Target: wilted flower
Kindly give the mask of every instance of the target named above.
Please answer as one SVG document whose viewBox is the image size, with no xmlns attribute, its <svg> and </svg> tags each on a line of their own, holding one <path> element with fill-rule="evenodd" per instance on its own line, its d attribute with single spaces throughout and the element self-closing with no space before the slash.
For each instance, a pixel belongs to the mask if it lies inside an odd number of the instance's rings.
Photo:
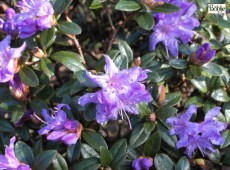
<svg viewBox="0 0 230 170">
<path fill-rule="evenodd" d="M 13 136 L 10 140 L 10 145 L 8 146 L 6 146 L 5 151 L 5 157 L 4 155 L 0 155 L 0 169 L 3 170 L 30 170 L 30 169 L 29 165 L 27 165 L 23 163 L 19 162 L 15 155 L 14 150 L 14 145 L 16 138 L 14 137 Z"/>
<path fill-rule="evenodd" d="M 20 9 L 20 13 L 16 15 L 15 20 L 17 24 L 17 28 L 19 33 L 19 37 L 22 38 L 26 38 L 31 36 L 38 30 L 44 30 L 50 28 L 54 25 L 54 20 L 53 16 L 54 12 L 53 7 L 50 1 L 48 0 L 22 0 L 17 2 L 17 4 Z"/>
<path fill-rule="evenodd" d="M 11 38 L 10 34 L 9 36 L 8 34 L 4 40 L 0 42 L 0 82 L 6 82 L 12 79 L 14 75 L 18 70 L 18 58 L 21 57 L 22 52 L 23 52 L 26 47 L 26 43 L 24 42 L 22 46 L 18 48 L 11 48 L 10 46 Z"/>
<path fill-rule="evenodd" d="M 15 73 L 13 80 L 12 78 L 9 82 L 9 87 L 12 95 L 17 99 L 21 101 L 25 101 L 28 100 L 28 96 L 27 96 L 29 92 L 29 87 L 23 84 L 20 80 L 19 76 L 16 74 Z"/>
<path fill-rule="evenodd" d="M 205 43 L 203 44 L 197 49 L 195 53 L 193 53 L 190 59 L 192 63 L 198 65 L 202 65 L 208 62 L 214 57 L 216 52 L 215 50 L 211 50 L 210 47 L 210 43 Z"/>
<path fill-rule="evenodd" d="M 194 28 L 200 25 L 197 19 L 192 17 L 192 16 L 196 10 L 196 6 L 193 4 L 186 1 L 183 1 L 173 0 L 169 2 L 179 7 L 181 9 L 177 12 L 171 13 L 170 14 L 160 13 L 153 13 L 153 16 L 156 22 L 156 24 L 153 28 L 153 32 L 150 36 L 149 38 L 150 44 L 150 49 L 151 51 L 155 49 L 157 44 L 161 41 L 165 46 L 167 54 L 167 57 L 169 57 L 169 52 L 172 56 L 177 57 L 178 55 L 178 38 L 182 43 L 186 43 L 190 41 L 190 38 L 194 35 L 193 28 Z"/>
<path fill-rule="evenodd" d="M 135 159 L 132 164 L 132 168 L 135 170 L 149 170 L 151 166 L 152 168 L 153 164 L 153 159 L 150 157 L 140 157 L 136 159 Z"/>
<path fill-rule="evenodd" d="M 152 99 L 150 94 L 145 88 L 145 84 L 139 83 L 147 78 L 147 74 L 146 73 L 150 70 L 143 70 L 139 67 L 135 67 L 130 69 L 126 69 L 119 71 L 119 70 L 112 61 L 108 55 L 104 55 L 106 63 L 105 69 L 105 74 L 101 75 L 93 75 L 89 72 L 87 72 L 87 76 L 94 82 L 102 88 L 101 90 L 95 93 L 88 93 L 83 96 L 79 99 L 78 103 L 83 106 L 91 102 L 96 103 L 96 119 L 98 123 L 104 123 L 110 120 L 116 120 L 119 113 L 122 117 L 125 115 L 129 121 L 129 117 L 126 112 L 134 114 L 138 114 L 138 111 L 136 105 L 141 102 L 150 102 Z M 130 121 L 129 123 L 131 127 Z"/>
<path fill-rule="evenodd" d="M 219 145 L 223 144 L 224 140 L 220 134 L 220 132 L 227 128 L 226 124 L 221 122 L 214 118 L 220 113 L 220 107 L 216 107 L 208 111 L 206 114 L 204 122 L 200 123 L 196 123 L 192 122 L 189 121 L 192 115 L 192 114 L 196 112 L 196 108 L 194 105 L 190 105 L 190 106 L 186 112 L 180 116 L 169 118 L 165 121 L 173 127 L 170 131 L 171 136 L 172 135 L 178 135 L 179 139 L 179 140 L 176 145 L 178 149 L 184 147 L 186 147 L 186 152 L 187 156 L 191 158 L 192 155 L 194 151 L 198 148 L 201 152 L 204 155 L 208 153 L 216 151 L 213 148 L 212 144 Z"/>
<path fill-rule="evenodd" d="M 43 122 L 47 125 L 45 126 L 37 132 L 41 135 L 48 134 L 47 137 L 48 140 L 60 140 L 64 143 L 68 145 L 71 145 L 76 143 L 79 138 L 81 134 L 82 129 L 82 125 L 76 120 L 69 120 L 66 115 L 66 113 L 61 109 L 64 107 L 68 110 L 70 110 L 70 107 L 68 105 L 64 104 L 58 104 L 56 109 L 51 116 L 48 111 L 49 110 L 43 109 L 42 111 L 42 115 L 45 120 L 45 122 Z"/>
</svg>

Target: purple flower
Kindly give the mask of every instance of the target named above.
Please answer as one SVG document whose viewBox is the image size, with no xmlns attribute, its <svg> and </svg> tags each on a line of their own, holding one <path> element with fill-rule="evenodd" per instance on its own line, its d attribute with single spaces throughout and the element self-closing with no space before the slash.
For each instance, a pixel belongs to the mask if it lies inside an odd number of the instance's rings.
<svg viewBox="0 0 230 170">
<path fill-rule="evenodd" d="M 150 70 L 143 70 L 139 67 L 135 67 L 130 69 L 126 69 L 119 71 L 119 70 L 112 61 L 108 55 L 104 55 L 106 63 L 105 69 L 105 74 L 99 75 L 93 75 L 89 72 L 87 72 L 87 76 L 94 82 L 102 89 L 94 93 L 87 93 L 79 99 L 78 103 L 83 106 L 91 102 L 96 103 L 96 118 L 97 122 L 101 124 L 106 122 L 109 120 L 116 120 L 119 113 L 123 118 L 124 114 L 129 120 L 128 116 L 126 112 L 134 114 L 138 114 L 138 111 L 136 105 L 141 102 L 150 102 L 152 99 L 150 94 L 145 88 L 144 84 L 139 83 L 147 78 L 147 74 L 146 73 Z"/>
<path fill-rule="evenodd" d="M 158 13 L 153 14 L 153 16 L 156 22 L 156 24 L 153 29 L 153 33 L 151 34 L 149 38 L 150 44 L 150 49 L 151 51 L 155 49 L 157 44 L 161 42 L 165 45 L 167 54 L 167 57 L 169 57 L 169 52 L 172 56 L 177 57 L 178 55 L 178 38 L 182 43 L 186 43 L 189 42 L 191 37 L 194 35 L 193 28 L 194 28 L 200 25 L 197 19 L 192 17 L 192 16 L 196 10 L 196 6 L 193 4 L 186 1 L 183 1 L 173 0 L 169 2 L 177 6 L 181 9 L 177 12 L 171 13 L 170 14 Z"/>
<path fill-rule="evenodd" d="M 15 156 L 14 149 L 14 145 L 16 138 L 14 137 L 13 136 L 10 140 L 10 145 L 8 146 L 6 146 L 5 151 L 5 157 L 4 155 L 0 155 L 0 169 L 15 170 L 31 170 L 29 166 L 30 165 L 27 165 L 18 161 L 18 160 Z"/>
<path fill-rule="evenodd" d="M 202 44 L 196 51 L 196 53 L 193 53 L 190 59 L 192 63 L 198 65 L 202 65 L 208 62 L 214 57 L 216 52 L 215 50 L 211 50 L 210 47 L 210 43 L 204 43 L 206 44 Z"/>
<path fill-rule="evenodd" d="M 200 150 L 203 155 L 214 151 L 212 144 L 217 145 L 221 145 L 224 141 L 220 133 L 222 131 L 227 128 L 226 124 L 219 121 L 215 118 L 220 112 L 221 107 L 216 107 L 210 110 L 206 113 L 205 120 L 201 123 L 197 123 L 191 122 L 189 121 L 192 115 L 192 114 L 196 112 L 196 108 L 194 105 L 190 105 L 187 111 L 179 117 L 172 117 L 167 119 L 166 122 L 172 126 L 170 133 L 172 135 L 178 135 L 179 139 L 176 145 L 178 149 L 184 147 L 186 147 L 186 152 L 187 156 L 191 158 L 192 155 L 197 148 Z"/>
<path fill-rule="evenodd" d="M 9 82 L 9 87 L 12 95 L 17 99 L 21 101 L 26 101 L 28 100 L 28 96 L 27 96 L 29 92 L 29 87 L 23 84 L 20 79 L 18 75 L 16 74 L 15 73 L 13 80 L 12 78 Z"/>
<path fill-rule="evenodd" d="M 37 132 L 41 135 L 48 134 L 47 137 L 48 140 L 60 140 L 64 143 L 68 145 L 71 145 L 76 143 L 81 134 L 82 129 L 82 125 L 76 120 L 71 120 L 67 119 L 66 113 L 61 109 L 64 107 L 68 110 L 70 110 L 70 108 L 68 105 L 64 104 L 58 104 L 54 111 L 52 111 L 53 113 L 51 116 L 48 111 L 49 110 L 43 109 L 42 111 L 42 115 L 45 120 L 45 122 L 43 122 L 47 125 L 45 126 Z"/>
<path fill-rule="evenodd" d="M 18 70 L 18 58 L 21 57 L 22 52 L 24 51 L 26 47 L 26 43 L 24 42 L 22 46 L 18 48 L 11 48 L 10 46 L 11 38 L 10 34 L 9 36 L 8 34 L 4 40 L 0 42 L 0 82 L 6 82 L 12 79 L 14 75 Z"/>
<path fill-rule="evenodd" d="M 9 7 L 6 11 L 5 15 L 6 21 L 2 21 L 4 20 L 0 21 L 2 22 L 2 26 L 1 29 L 8 34 L 12 34 L 15 33 L 17 28 L 16 29 L 16 25 L 14 21 L 15 15 L 16 15 L 14 9 L 10 8 Z"/>
<path fill-rule="evenodd" d="M 153 159 L 149 157 L 140 157 L 136 159 L 135 159 L 132 164 L 132 168 L 135 170 L 149 170 L 151 166 L 152 168 L 153 164 Z"/>
<path fill-rule="evenodd" d="M 20 9 L 20 13 L 16 15 L 15 20 L 17 24 L 17 28 L 19 33 L 19 37 L 22 38 L 27 38 L 33 35 L 38 30 L 44 30 L 50 28 L 54 25 L 54 20 L 53 16 L 54 12 L 53 6 L 49 0 L 22 0 L 17 2 L 17 4 Z"/>
</svg>

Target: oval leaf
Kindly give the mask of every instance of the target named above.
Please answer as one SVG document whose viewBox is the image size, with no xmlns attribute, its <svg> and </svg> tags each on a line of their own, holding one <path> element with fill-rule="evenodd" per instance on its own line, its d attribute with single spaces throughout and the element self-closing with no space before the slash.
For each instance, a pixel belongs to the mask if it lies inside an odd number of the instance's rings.
<svg viewBox="0 0 230 170">
<path fill-rule="evenodd" d="M 28 67 L 22 67 L 19 72 L 19 76 L 22 83 L 28 86 L 33 87 L 37 86 L 39 84 L 39 80 L 37 76 L 34 72 L 33 70 Z"/>
</svg>

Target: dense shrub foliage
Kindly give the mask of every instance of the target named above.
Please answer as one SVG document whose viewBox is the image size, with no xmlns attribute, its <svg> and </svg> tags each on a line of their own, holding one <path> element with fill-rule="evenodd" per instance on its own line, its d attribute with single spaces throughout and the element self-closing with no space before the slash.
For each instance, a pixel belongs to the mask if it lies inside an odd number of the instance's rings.
<svg viewBox="0 0 230 170">
<path fill-rule="evenodd" d="M 155 169 L 159 170 L 220 169 L 230 169 L 230 67 L 230 2 L 225 0 L 91 0 L 5 0 L 0 2 L 0 10 L 1 14 L 0 25 L 1 38 L 0 49 L 0 170 L 68 170 L 127 169 L 142 170 Z M 209 4 L 226 4 L 226 12 L 214 14 L 208 13 Z"/>
</svg>

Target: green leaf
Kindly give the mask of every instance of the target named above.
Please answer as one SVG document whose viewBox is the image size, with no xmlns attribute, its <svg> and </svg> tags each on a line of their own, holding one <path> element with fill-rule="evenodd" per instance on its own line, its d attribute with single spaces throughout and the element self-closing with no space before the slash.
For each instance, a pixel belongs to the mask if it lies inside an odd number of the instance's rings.
<svg viewBox="0 0 230 170">
<path fill-rule="evenodd" d="M 67 157 L 69 162 L 71 163 L 75 161 L 77 159 L 80 152 L 81 146 L 81 141 L 77 141 L 77 143 L 73 145 L 68 146 L 67 149 Z"/>
<path fill-rule="evenodd" d="M 215 101 L 222 102 L 226 102 L 230 101 L 230 98 L 227 93 L 224 89 L 218 89 L 214 91 L 213 91 L 211 95 L 211 96 Z"/>
<path fill-rule="evenodd" d="M 107 147 L 107 145 L 103 137 L 97 133 L 93 131 L 85 130 L 82 134 L 83 139 L 92 147 L 97 150 L 100 150 L 101 145 L 102 146 Z"/>
<path fill-rule="evenodd" d="M 85 70 L 85 68 L 81 62 L 80 56 L 77 54 L 72 52 L 64 51 L 60 51 L 55 53 L 50 57 L 53 59 L 58 62 L 63 64 L 64 65 L 69 69 L 74 72 L 81 70 Z"/>
<path fill-rule="evenodd" d="M 137 105 L 139 116 L 142 117 L 149 116 L 147 115 L 151 114 L 151 111 L 147 103 L 143 102 L 142 102 Z"/>
<path fill-rule="evenodd" d="M 101 4 L 107 0 L 91 0 L 92 2 L 89 7 L 91 8 L 89 9 L 97 9 L 103 7 L 103 4 Z"/>
<path fill-rule="evenodd" d="M 165 122 L 167 118 L 174 116 L 175 116 L 175 112 L 176 114 L 178 110 L 176 108 L 169 106 L 164 106 L 166 107 L 162 107 L 157 110 L 156 111 L 157 117 L 161 120 L 163 121 L 161 122 Z"/>
<path fill-rule="evenodd" d="M 175 170 L 190 170 L 190 164 L 188 159 L 184 156 L 185 157 L 180 158 L 180 159 L 177 163 L 175 167 Z"/>
<path fill-rule="evenodd" d="M 85 159 L 84 159 L 79 162 L 74 166 L 73 170 L 98 170 L 99 166 L 100 166 L 99 159 L 94 157 L 89 158 Z"/>
<path fill-rule="evenodd" d="M 207 87 L 207 83 L 205 77 L 201 76 L 199 77 L 195 76 L 191 81 L 192 84 L 202 93 L 207 93 L 208 89 Z"/>
<path fill-rule="evenodd" d="M 81 154 L 84 159 L 92 157 L 95 157 L 100 158 L 100 155 L 95 151 L 97 150 L 95 150 L 90 146 L 86 144 L 81 144 L 81 149 L 80 150 Z"/>
<path fill-rule="evenodd" d="M 228 153 L 224 156 L 223 162 L 222 160 L 223 165 L 228 166 L 230 166 L 230 152 L 226 152 Z"/>
<path fill-rule="evenodd" d="M 224 143 L 221 145 L 221 149 L 225 148 L 230 145 L 230 130 L 225 130 L 222 135 L 223 139 L 224 139 Z"/>
<path fill-rule="evenodd" d="M 155 128 L 156 123 L 154 122 L 145 122 L 144 125 L 144 129 L 145 133 L 149 133 L 153 131 Z"/>
<path fill-rule="evenodd" d="M 129 62 L 133 61 L 133 51 L 132 50 L 126 41 L 120 40 L 118 44 L 118 47 L 120 51 L 122 57 L 127 57 L 128 61 Z"/>
<path fill-rule="evenodd" d="M 4 119 L 0 119 L 0 132 L 6 132 L 10 133 L 14 131 L 14 127 L 10 124 L 10 122 Z"/>
<path fill-rule="evenodd" d="M 65 1 L 61 0 L 50 0 L 53 2 L 53 6 L 56 17 L 57 16 L 64 12 L 67 7 L 71 4 L 72 0 L 63 0 Z"/>
<path fill-rule="evenodd" d="M 28 145 L 21 141 L 18 141 L 15 145 L 15 154 L 19 161 L 20 161 L 26 164 L 31 165 L 33 161 L 34 157 L 33 153 L 31 149 Z"/>
<path fill-rule="evenodd" d="M 112 155 L 108 149 L 106 148 L 108 147 L 101 147 L 100 150 L 100 154 L 101 166 L 104 167 L 109 166 L 112 160 Z"/>
<path fill-rule="evenodd" d="M 210 62 L 202 66 L 202 68 L 203 70 L 211 75 L 216 76 L 220 76 L 222 74 L 222 70 L 219 65 L 215 64 L 217 63 Z"/>
<path fill-rule="evenodd" d="M 172 59 L 169 61 L 169 65 L 177 69 L 183 69 L 187 68 L 188 62 L 186 60 L 180 59 L 174 58 L 176 59 Z"/>
<path fill-rule="evenodd" d="M 33 148 L 33 152 L 35 156 L 36 156 L 42 152 L 42 139 L 39 139 L 35 144 Z"/>
<path fill-rule="evenodd" d="M 181 101 L 182 95 L 180 92 L 173 92 L 175 93 L 170 93 L 166 94 L 166 99 L 165 97 L 166 105 L 163 106 L 174 106 Z"/>
<path fill-rule="evenodd" d="M 21 103 L 17 105 L 16 106 L 14 109 L 13 108 L 11 120 L 12 122 L 16 122 L 22 117 L 26 110 L 26 104 L 25 103 Z"/>
<path fill-rule="evenodd" d="M 158 12 L 169 13 L 176 12 L 180 10 L 180 8 L 175 5 L 168 3 L 164 3 L 163 5 L 159 5 L 153 8 L 152 11 L 154 12 Z"/>
<path fill-rule="evenodd" d="M 55 31 L 55 27 L 52 27 L 52 28 L 42 31 L 42 33 L 40 35 L 40 43 L 43 49 L 47 49 L 48 48 L 52 45 L 55 40 L 56 36 Z"/>
<path fill-rule="evenodd" d="M 214 163 L 217 164 L 219 164 L 221 159 L 221 157 L 220 153 L 218 149 L 216 149 L 215 152 L 209 153 L 208 152 L 207 156 L 209 159 L 210 160 Z"/>
<path fill-rule="evenodd" d="M 33 169 L 36 170 L 46 170 L 52 162 L 56 155 L 57 155 L 57 151 L 55 150 L 48 150 L 44 151 L 37 155 L 33 162 Z"/>
<path fill-rule="evenodd" d="M 144 148 L 144 152 L 146 156 L 148 156 L 152 157 L 159 151 L 161 143 L 161 138 L 159 132 L 154 132 L 156 133 L 152 134 L 146 142 Z"/>
<path fill-rule="evenodd" d="M 135 148 L 143 144 L 147 140 L 150 135 L 150 132 L 146 133 L 145 132 L 143 125 L 137 125 L 137 127 L 136 125 L 132 131 L 130 139 L 130 142 L 129 142 L 132 147 Z"/>
<path fill-rule="evenodd" d="M 173 170 L 174 168 L 174 163 L 172 161 L 167 155 L 163 154 L 157 154 L 154 159 L 154 163 L 157 170 Z"/>
<path fill-rule="evenodd" d="M 210 15 L 207 15 L 206 19 L 212 23 L 214 25 L 216 25 L 222 28 L 230 28 L 230 24 L 229 20 L 224 20 L 222 15 L 208 14 Z"/>
<path fill-rule="evenodd" d="M 68 22 L 64 21 L 59 23 L 58 22 L 57 28 L 63 32 L 67 34 L 71 34 L 76 35 L 81 34 L 82 30 L 81 30 L 80 26 L 73 22 Z"/>
<path fill-rule="evenodd" d="M 64 158 L 58 153 L 57 153 L 56 157 L 53 159 L 52 164 L 54 169 L 57 170 L 68 170 L 68 166 Z"/>
<path fill-rule="evenodd" d="M 127 142 L 126 139 L 122 139 L 118 140 L 116 143 L 115 142 L 112 146 L 110 150 L 111 153 L 113 158 L 111 163 L 110 166 L 112 169 L 116 169 L 121 166 L 121 165 L 124 161 L 126 157 Z"/>
<path fill-rule="evenodd" d="M 230 102 L 227 103 L 226 102 L 223 108 L 225 117 L 226 117 L 226 122 L 230 122 Z"/>
<path fill-rule="evenodd" d="M 121 0 L 116 4 L 115 8 L 116 10 L 127 11 L 135 11 L 140 9 L 141 8 L 140 4 L 134 1 L 130 0 Z"/>
<path fill-rule="evenodd" d="M 19 76 L 22 83 L 28 86 L 33 87 L 37 86 L 39 84 L 39 80 L 37 76 L 31 68 L 27 67 L 22 67 L 19 72 Z"/>
<path fill-rule="evenodd" d="M 85 106 L 84 117 L 86 121 L 90 121 L 95 120 L 96 116 L 96 104 L 95 103 L 92 103 L 88 104 Z"/>
<path fill-rule="evenodd" d="M 40 62 L 40 66 L 42 71 L 50 78 L 53 76 L 54 76 L 54 67 L 52 63 L 48 58 L 43 58 L 45 59 L 41 59 Z"/>
<path fill-rule="evenodd" d="M 154 24 L 154 20 L 151 14 L 150 13 L 146 13 L 145 11 L 145 13 L 141 13 L 136 16 L 135 19 L 135 20 L 139 26 L 146 30 L 151 30 L 153 28 Z"/>
<path fill-rule="evenodd" d="M 196 107 L 200 107 L 203 106 L 203 98 L 196 96 L 192 96 L 194 97 L 191 97 L 187 100 L 185 104 L 185 108 L 189 108 L 187 107 L 192 104 L 196 105 Z"/>
</svg>

